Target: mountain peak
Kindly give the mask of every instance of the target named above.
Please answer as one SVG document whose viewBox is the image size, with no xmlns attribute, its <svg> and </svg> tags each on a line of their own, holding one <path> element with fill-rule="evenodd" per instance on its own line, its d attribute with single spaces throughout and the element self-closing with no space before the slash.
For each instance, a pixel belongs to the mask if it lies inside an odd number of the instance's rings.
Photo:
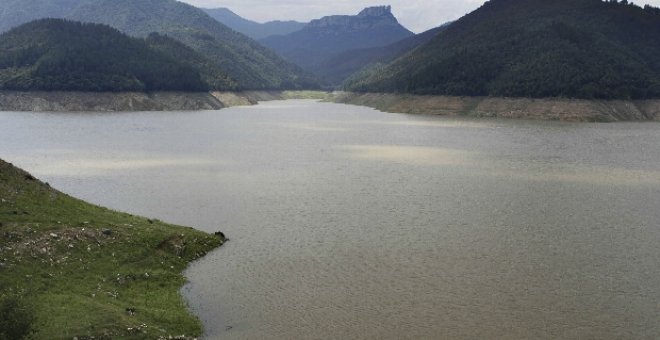
<svg viewBox="0 0 660 340">
<path fill-rule="evenodd" d="M 391 8 L 391 6 L 373 6 L 375 7 L 370 7 L 366 8 L 359 13 L 358 16 L 361 17 L 374 17 L 387 16 L 392 15 Z"/>
<path fill-rule="evenodd" d="M 400 26 L 397 20 L 392 13 L 391 6 L 377 6 L 363 9 L 358 15 L 334 15 L 311 21 L 307 28 L 316 29 L 320 28 L 324 29 L 330 27 L 343 27 L 346 29 L 354 30 L 356 29 L 361 30 L 381 25 Z"/>
</svg>

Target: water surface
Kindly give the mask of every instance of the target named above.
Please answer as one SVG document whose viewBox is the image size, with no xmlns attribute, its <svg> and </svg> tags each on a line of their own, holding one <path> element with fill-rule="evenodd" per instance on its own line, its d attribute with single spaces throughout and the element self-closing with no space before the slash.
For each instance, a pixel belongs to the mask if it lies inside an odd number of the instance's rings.
<svg viewBox="0 0 660 340">
<path fill-rule="evenodd" d="M 123 113 L 100 114 L 0 113 L 0 157 L 24 168 L 66 192 L 98 204 L 209 231 L 223 230 L 232 241 L 187 270 L 191 281 L 183 292 L 204 322 L 209 339 L 328 339 L 332 338 L 397 339 L 479 338 L 498 339 L 656 339 L 660 333 L 660 123 L 576 124 L 506 120 L 480 120 L 387 114 L 366 108 L 309 101 L 282 101 L 212 112 Z"/>
</svg>

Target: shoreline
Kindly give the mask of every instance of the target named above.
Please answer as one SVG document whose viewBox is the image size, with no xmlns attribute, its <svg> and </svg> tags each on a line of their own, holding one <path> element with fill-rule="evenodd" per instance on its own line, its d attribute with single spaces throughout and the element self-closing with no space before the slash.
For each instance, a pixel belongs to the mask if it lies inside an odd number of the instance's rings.
<svg viewBox="0 0 660 340">
<path fill-rule="evenodd" d="M 476 117 L 583 122 L 660 121 L 660 99 L 644 100 L 596 100 L 553 98 L 541 98 L 468 97 L 401 94 L 307 91 L 258 91 L 224 92 L 219 91 L 191 93 L 185 92 L 156 92 L 150 93 L 128 92 L 110 93 L 102 92 L 30 92 L 0 91 L 0 111 L 31 112 L 120 112 L 143 111 L 186 111 L 217 110 L 237 106 L 251 106 L 263 101 L 294 99 L 315 99 L 329 102 L 370 107 L 384 112 L 409 114 Z"/>
<path fill-rule="evenodd" d="M 540 99 L 526 98 L 470 97 L 372 93 L 334 92 L 325 101 L 370 107 L 381 111 L 395 113 L 432 115 L 501 118 L 539 120 L 549 120 L 573 122 L 606 122 L 629 121 L 660 121 L 660 99 L 652 100 L 594 100 L 551 98 Z"/>
<path fill-rule="evenodd" d="M 160 221 L 118 212 L 84 202 L 56 190 L 24 171 L 0 159 L 0 251 L 0 324 L 10 328 L 2 330 L 19 338 L 28 334 L 35 339 L 77 339 L 144 338 L 165 339 L 185 334 L 184 339 L 191 339 L 204 333 L 199 317 L 191 312 L 181 292 L 187 280 L 183 273 L 195 261 L 221 246 L 226 240 L 222 234 L 213 235 L 192 228 L 168 224 Z"/>
<path fill-rule="evenodd" d="M 137 92 L 63 92 L 59 91 L 51 92 L 38 91 L 32 92 L 0 91 L 0 111 L 27 112 L 120 112 L 143 111 L 185 111 L 218 110 L 233 106 L 254 105 L 261 101 L 284 99 L 285 92 L 279 91 L 207 92 L 153 92 L 149 93 Z"/>
</svg>

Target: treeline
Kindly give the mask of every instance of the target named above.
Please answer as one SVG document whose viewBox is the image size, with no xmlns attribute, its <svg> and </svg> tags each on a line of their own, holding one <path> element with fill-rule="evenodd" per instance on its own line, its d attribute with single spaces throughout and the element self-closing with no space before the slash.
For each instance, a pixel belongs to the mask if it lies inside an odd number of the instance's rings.
<svg viewBox="0 0 660 340">
<path fill-rule="evenodd" d="M 650 6 L 643 8 L 624 2 L 603 2 L 599 0 L 491 0 L 476 11 L 457 21 L 427 44 L 390 64 L 373 67 L 350 79 L 345 84 L 346 88 L 353 91 L 482 96 L 593 98 L 606 99 L 629 99 L 660 98 L 660 17 L 657 9 Z"/>
<path fill-rule="evenodd" d="M 605 3 L 612 5 L 617 5 L 639 7 L 639 6 L 632 2 L 627 0 L 604 0 Z M 644 5 L 643 9 L 648 12 L 653 14 L 660 15 L 660 8 L 652 6 L 647 4 L 648 5 Z"/>
<path fill-rule="evenodd" d="M 190 62 L 191 58 L 178 59 L 182 56 L 165 53 L 165 48 L 152 48 L 145 40 L 129 37 L 110 27 L 96 24 L 87 24 L 57 19 L 43 19 L 26 24 L 0 35 L 0 89 L 27 91 L 33 90 L 60 91 L 207 91 L 210 87 L 202 78 L 198 69 Z M 154 39 L 164 45 L 174 42 Z"/>
<path fill-rule="evenodd" d="M 272 90 L 318 88 L 319 84 L 316 78 L 304 72 L 298 67 L 285 61 L 274 52 L 245 36 L 216 21 L 202 10 L 180 1 L 168 0 L 0 0 L 0 33 L 33 20 L 48 18 L 57 18 L 108 25 L 130 36 L 146 39 L 153 32 L 175 39 L 203 57 L 202 78 L 213 90 Z M 221 69 L 221 76 L 217 78 L 211 77 Z M 180 62 L 186 59 L 175 59 Z M 198 59 L 195 64 L 200 64 Z"/>
<path fill-rule="evenodd" d="M 67 0 L 77 5 L 66 14 L 66 18 L 82 21 L 107 24 L 131 36 L 145 38 L 154 32 L 170 37 L 182 43 L 213 64 L 212 68 L 219 69 L 231 79 L 231 87 L 208 85 L 217 90 L 273 90 L 315 88 L 319 86 L 317 80 L 294 65 L 284 60 L 275 53 L 249 38 L 231 29 L 212 18 L 200 9 L 179 1 L 165 0 Z M 54 0 L 30 0 L 44 5 Z M 202 72 L 204 78 L 208 80 L 207 74 Z"/>
</svg>

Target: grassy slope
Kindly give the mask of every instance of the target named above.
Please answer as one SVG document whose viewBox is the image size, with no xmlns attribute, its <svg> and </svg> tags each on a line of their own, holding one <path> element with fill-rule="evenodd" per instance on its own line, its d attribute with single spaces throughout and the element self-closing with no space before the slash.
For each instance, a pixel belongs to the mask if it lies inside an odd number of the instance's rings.
<svg viewBox="0 0 660 340">
<path fill-rule="evenodd" d="M 0 290 L 2 297 L 17 296 L 33 309 L 36 319 L 33 325 L 33 339 L 70 339 L 74 337 L 119 338 L 138 339 L 174 335 L 200 335 L 202 330 L 199 321 L 188 312 L 179 291 L 185 280 L 181 273 L 189 263 L 222 244 L 220 238 L 188 228 L 170 225 L 157 221 L 116 212 L 80 201 L 57 191 L 0 159 Z M 127 312 L 127 308 L 135 308 L 134 316 Z M 112 231 L 108 236 L 106 228 Z"/>
</svg>

